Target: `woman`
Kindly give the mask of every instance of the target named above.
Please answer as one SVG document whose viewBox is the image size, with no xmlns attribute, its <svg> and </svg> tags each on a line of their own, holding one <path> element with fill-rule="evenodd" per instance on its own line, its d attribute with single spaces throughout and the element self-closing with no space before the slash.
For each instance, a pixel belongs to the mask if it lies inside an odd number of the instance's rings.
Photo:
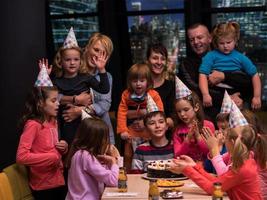
<svg viewBox="0 0 267 200">
<path fill-rule="evenodd" d="M 173 109 L 173 104 L 175 97 L 175 84 L 173 80 L 167 80 L 166 78 L 168 53 L 166 48 L 161 43 L 158 43 L 150 45 L 147 51 L 147 63 L 149 64 L 151 72 L 153 82 L 153 86 L 154 88 L 159 94 L 161 98 L 164 105 L 164 110 L 167 117 L 167 121 L 169 126 L 172 126 L 173 123 L 170 117 L 171 114 Z"/>
</svg>

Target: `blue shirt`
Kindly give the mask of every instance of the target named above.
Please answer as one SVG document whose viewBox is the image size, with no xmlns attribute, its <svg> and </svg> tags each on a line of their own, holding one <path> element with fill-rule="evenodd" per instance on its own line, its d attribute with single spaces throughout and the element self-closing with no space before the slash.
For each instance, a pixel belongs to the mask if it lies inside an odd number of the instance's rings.
<svg viewBox="0 0 267 200">
<path fill-rule="evenodd" d="M 224 54 L 217 50 L 214 50 L 209 52 L 202 58 L 202 62 L 199 69 L 199 73 L 208 75 L 214 70 L 225 72 L 243 71 L 249 75 L 254 76 L 257 72 L 256 66 L 254 65 L 250 59 L 241 53 L 235 50 L 228 54 Z"/>
</svg>

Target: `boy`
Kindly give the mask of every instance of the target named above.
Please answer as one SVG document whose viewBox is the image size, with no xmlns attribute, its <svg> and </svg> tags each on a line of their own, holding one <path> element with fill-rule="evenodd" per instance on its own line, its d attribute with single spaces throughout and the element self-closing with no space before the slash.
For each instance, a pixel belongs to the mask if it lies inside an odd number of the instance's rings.
<svg viewBox="0 0 267 200">
<path fill-rule="evenodd" d="M 171 140 L 167 139 L 166 134 L 166 132 L 168 129 L 165 113 L 161 111 L 155 111 L 147 114 L 144 119 L 144 124 L 146 128 L 150 135 L 151 139 L 148 141 L 144 143 L 139 145 L 135 151 L 132 163 L 132 170 L 139 173 L 147 171 L 147 166 L 151 161 L 158 160 L 165 160 L 172 159 L 174 155 L 173 144 Z"/>
</svg>

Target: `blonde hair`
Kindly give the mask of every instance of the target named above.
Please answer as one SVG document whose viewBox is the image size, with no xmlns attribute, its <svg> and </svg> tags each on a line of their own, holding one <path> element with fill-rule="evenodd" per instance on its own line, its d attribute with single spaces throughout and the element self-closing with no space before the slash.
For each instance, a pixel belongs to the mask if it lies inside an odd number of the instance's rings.
<svg viewBox="0 0 267 200">
<path fill-rule="evenodd" d="M 221 38 L 231 36 L 229 37 L 233 37 L 236 42 L 239 40 L 240 36 L 240 27 L 238 23 L 236 22 L 222 22 L 224 23 L 220 23 L 215 26 L 212 32 L 212 43 L 215 48 L 218 48 L 218 43 Z"/>
<path fill-rule="evenodd" d="M 87 58 L 89 50 L 93 44 L 94 45 L 97 41 L 100 41 L 104 48 L 106 53 L 107 53 L 108 58 L 110 57 L 113 51 L 113 44 L 110 38 L 107 36 L 103 34 L 97 32 L 97 33 L 92 34 L 92 35 L 89 39 L 85 47 L 83 55 L 84 63 L 85 67 L 83 68 L 84 72 L 83 70 L 84 73 L 88 73 L 88 68 L 89 68 L 87 60 Z"/>
<path fill-rule="evenodd" d="M 238 170 L 249 157 L 251 151 L 253 150 L 257 140 L 257 135 L 251 126 L 243 126 L 242 127 L 238 127 L 232 128 L 229 129 L 226 137 L 228 141 L 229 140 L 233 140 L 234 142 L 234 146 L 232 152 L 232 162 L 233 162 L 232 166 L 233 170 Z"/>
<path fill-rule="evenodd" d="M 64 53 L 68 50 L 72 50 L 70 49 L 76 50 L 80 53 L 80 57 L 81 61 L 79 71 L 79 73 L 82 73 L 84 71 L 83 68 L 84 64 L 83 63 L 82 55 L 82 51 L 80 47 L 76 47 L 66 48 L 61 47 L 57 52 L 54 59 L 53 66 L 53 72 L 56 77 L 62 77 L 64 73 L 61 62 L 62 62 L 62 58 L 64 55 Z"/>
<path fill-rule="evenodd" d="M 143 63 L 138 63 L 131 66 L 132 67 L 128 70 L 127 79 L 127 88 L 128 88 L 130 92 L 134 92 L 132 87 L 131 84 L 132 81 L 141 78 L 146 78 L 147 82 L 147 90 L 153 88 L 153 83 L 150 70 L 147 64 Z"/>
</svg>

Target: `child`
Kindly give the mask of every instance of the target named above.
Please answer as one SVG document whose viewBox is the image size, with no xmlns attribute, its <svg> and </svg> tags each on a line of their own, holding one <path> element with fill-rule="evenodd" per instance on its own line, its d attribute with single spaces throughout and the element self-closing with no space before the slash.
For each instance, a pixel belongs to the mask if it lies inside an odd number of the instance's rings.
<svg viewBox="0 0 267 200">
<path fill-rule="evenodd" d="M 215 131 L 215 135 L 218 141 L 219 150 L 221 155 L 227 152 L 226 147 L 224 142 L 225 140 L 225 136 L 227 131 L 229 127 L 229 113 L 219 113 L 216 118 L 216 119 L 218 130 Z M 207 172 L 216 174 L 216 171 L 213 166 L 209 158 L 207 158 L 204 163 L 204 168 Z"/>
<path fill-rule="evenodd" d="M 207 76 L 214 70 L 225 72 L 238 72 L 243 71 L 251 76 L 252 80 L 253 90 L 253 96 L 251 106 L 254 109 L 260 109 L 261 105 L 261 82 L 255 66 L 246 56 L 235 50 L 235 47 L 238 41 L 240 33 L 240 28 L 238 23 L 234 22 L 228 22 L 224 23 L 221 23 L 216 26 L 213 31 L 213 44 L 216 50 L 209 52 L 203 57 L 201 65 L 199 69 L 199 85 L 203 98 L 203 104 L 208 107 L 212 105 L 212 99 L 209 93 L 208 86 L 208 81 Z M 243 91 L 250 96 L 250 93 L 247 88 Z"/>
<path fill-rule="evenodd" d="M 259 148 L 257 153 L 262 152 L 266 153 L 266 146 L 264 147 L 261 143 L 264 139 L 257 137 L 257 135 L 252 128 L 248 126 L 244 126 L 240 127 L 230 128 L 227 133 L 225 143 L 228 151 L 232 158 L 232 164 L 228 171 L 222 175 L 218 175 L 218 178 L 208 173 L 203 169 L 201 165 L 195 163 L 190 157 L 186 156 L 181 156 L 180 159 L 174 159 L 170 167 L 170 171 L 177 173 L 182 173 L 191 179 L 209 194 L 213 194 L 213 184 L 216 182 L 220 182 L 222 185 L 222 190 L 226 192 L 230 199 L 255 200 L 261 200 L 262 198 L 260 188 L 260 184 L 257 169 L 257 164 L 255 160 L 250 157 L 250 151 L 254 148 L 254 144 Z"/>
<path fill-rule="evenodd" d="M 60 94 L 64 95 L 61 99 L 60 103 L 61 103 L 59 115 L 59 123 L 60 127 L 61 135 L 70 145 L 80 122 L 80 117 L 73 120 L 69 119 L 65 114 L 68 108 L 74 105 L 81 105 L 78 96 L 84 92 L 89 91 L 90 87 L 95 90 L 102 93 L 108 93 L 110 88 L 107 74 L 105 68 L 107 57 L 102 53 L 98 56 L 93 56 L 92 61 L 97 67 L 99 71 L 100 82 L 91 75 L 87 74 L 79 73 L 84 69 L 81 67 L 84 67 L 81 61 L 82 53 L 81 49 L 78 45 L 72 27 L 63 45 L 58 51 L 55 58 L 55 64 L 53 69 L 56 77 L 53 81 L 56 86 L 58 87 Z"/>
<path fill-rule="evenodd" d="M 208 151 L 207 146 L 200 135 L 200 130 L 204 127 L 209 127 L 214 133 L 215 129 L 213 123 L 204 119 L 203 109 L 202 108 L 201 103 L 197 95 L 189 90 L 181 81 L 177 76 L 176 79 L 176 93 L 175 108 L 176 114 L 175 118 L 176 122 L 176 127 L 173 133 L 174 153 L 175 157 L 182 155 L 187 155 L 191 157 L 196 161 L 205 161 Z"/>
<path fill-rule="evenodd" d="M 82 199 L 99 200 L 103 191 L 105 185 L 110 186 L 117 186 L 118 178 L 119 168 L 116 162 L 116 158 L 110 155 L 104 154 L 109 146 L 109 135 L 108 126 L 101 119 L 91 118 L 85 118 L 81 123 L 76 134 L 67 157 L 66 164 L 69 169 L 68 176 L 68 193 L 65 200 Z"/>
<path fill-rule="evenodd" d="M 259 125 L 259 121 L 254 113 L 248 110 L 243 110 L 242 113 L 251 127 L 254 129 L 255 133 L 257 133 L 257 137 L 261 139 L 261 140 L 257 142 L 259 143 L 256 148 L 256 151 L 254 148 L 254 154 L 251 150 L 250 155 L 252 159 L 256 153 L 255 157 L 258 163 L 258 173 L 260 178 L 260 182 L 261 192 L 263 196 L 264 199 L 267 199 L 267 194 L 266 190 L 267 184 L 266 180 L 267 176 L 266 160 L 267 160 L 265 151 L 262 151 L 262 147 L 263 148 L 267 146 L 267 138 L 265 134 L 264 134 L 260 124 Z M 217 147 L 216 140 L 213 142 L 209 139 L 213 137 L 209 137 L 207 133 L 205 133 L 205 137 L 206 137 L 209 144 L 209 146 L 208 144 L 210 150 L 211 160 L 215 168 L 218 175 L 221 175 L 227 172 L 232 162 L 230 155 L 227 153 L 220 155 L 218 153 Z"/>
<path fill-rule="evenodd" d="M 56 200 L 65 199 L 64 186 L 65 184 L 63 174 L 63 165 L 61 159 L 61 155 L 67 152 L 67 143 L 63 140 L 58 141 L 57 123 L 56 118 L 59 104 L 58 99 L 58 90 L 50 83 L 51 86 L 40 86 L 34 87 L 25 104 L 25 113 L 22 118 L 21 122 L 22 128 L 24 125 L 17 152 L 16 159 L 17 163 L 25 165 L 29 167 L 29 184 L 32 190 L 33 195 L 36 200 L 48 200 L 46 199 Z M 45 66 L 40 74 L 45 70 Z"/>
<path fill-rule="evenodd" d="M 124 156 L 125 166 L 128 171 L 131 167 L 133 153 L 135 150 L 133 148 L 131 143 L 139 139 L 149 139 L 149 134 L 144 128 L 143 122 L 143 118 L 146 113 L 145 111 L 147 106 L 147 100 L 148 94 L 155 101 L 159 110 L 163 111 L 163 104 L 159 95 L 156 91 L 152 89 L 152 81 L 150 71 L 147 64 L 135 64 L 128 70 L 127 83 L 127 88 L 122 94 L 121 101 L 118 109 L 117 122 L 117 131 L 125 141 Z M 130 127 L 132 126 L 138 126 L 139 131 L 135 131 L 137 130 Z M 129 117 L 128 112 L 131 111 L 131 117 Z"/>
<path fill-rule="evenodd" d="M 160 111 L 156 111 L 149 113 L 145 116 L 144 120 L 144 124 L 147 130 L 150 134 L 150 140 L 144 143 L 139 145 L 135 151 L 133 158 L 132 167 L 133 170 L 137 170 L 141 172 L 143 172 L 147 170 L 147 165 L 148 165 L 150 161 L 159 160 L 165 160 L 172 159 L 174 155 L 173 146 L 172 141 L 167 139 L 166 134 L 167 129 L 168 131 L 167 121 L 164 112 Z"/>
</svg>

